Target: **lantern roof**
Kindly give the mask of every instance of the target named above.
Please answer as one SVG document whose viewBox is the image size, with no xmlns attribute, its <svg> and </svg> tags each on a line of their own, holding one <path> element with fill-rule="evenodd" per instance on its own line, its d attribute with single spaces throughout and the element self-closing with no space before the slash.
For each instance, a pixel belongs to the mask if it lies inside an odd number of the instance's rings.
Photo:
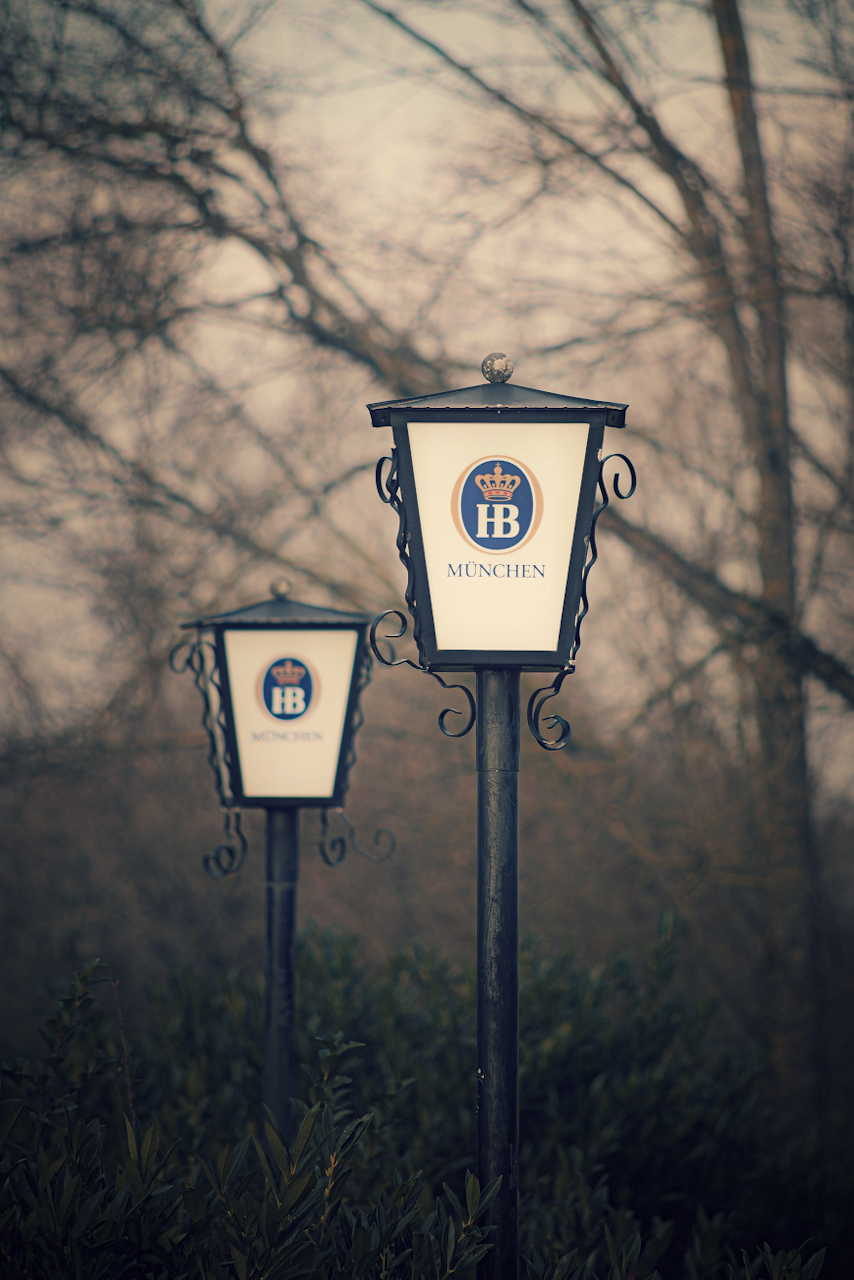
<svg viewBox="0 0 854 1280">
<path fill-rule="evenodd" d="M 367 405 L 374 427 L 391 426 L 391 411 L 412 410 L 442 413 L 459 410 L 505 409 L 519 411 L 543 411 L 550 412 L 572 410 L 593 410 L 607 413 L 607 426 L 624 427 L 627 405 L 587 398 L 573 397 L 505 382 L 489 382 L 469 387 L 435 393 L 429 395 L 383 401 Z"/>
<path fill-rule="evenodd" d="M 316 606 L 281 597 L 274 598 L 227 612 L 208 616 L 182 624 L 182 629 L 196 628 L 203 629 L 219 626 L 234 626 L 244 628 L 284 625 L 310 626 L 315 625 L 363 626 L 371 620 L 365 615 Z"/>
</svg>

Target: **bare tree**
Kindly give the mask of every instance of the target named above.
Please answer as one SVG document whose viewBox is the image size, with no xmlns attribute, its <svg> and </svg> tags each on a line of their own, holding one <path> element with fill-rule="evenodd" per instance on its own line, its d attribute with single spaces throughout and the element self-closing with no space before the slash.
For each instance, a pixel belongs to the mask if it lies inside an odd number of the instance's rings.
<svg viewBox="0 0 854 1280">
<path fill-rule="evenodd" d="M 341 442 L 334 421 L 358 402 L 365 377 L 347 380 L 341 353 L 368 375 L 406 386 L 434 386 L 437 372 L 361 298 L 333 258 L 304 226 L 288 195 L 288 166 L 251 133 L 249 98 L 259 103 L 263 88 L 241 69 L 236 56 L 246 25 L 223 43 L 190 0 L 147 0 L 142 4 L 4 0 L 0 10 L 3 216 L 0 390 L 3 417 L 4 525 L 12 575 L 37 572 L 56 586 L 73 581 L 94 600 L 105 647 L 98 680 L 113 693 L 94 698 L 102 722 L 113 706 L 150 700 L 177 614 L 210 605 L 212 583 L 225 593 L 255 565 L 352 604 L 395 589 L 386 558 L 334 515 L 335 501 L 368 469 L 369 439 L 356 451 Z M 37 703 L 25 653 L 8 643 L 6 665 L 29 727 L 65 722 Z M 216 274 L 225 248 L 239 268 L 239 283 L 224 292 Z M 28 553 L 61 545 L 65 554 L 27 565 Z M 337 360 L 335 391 L 327 374 Z"/>
<path fill-rule="evenodd" d="M 443 35 L 440 6 L 362 0 L 363 6 L 412 43 L 415 66 L 438 65 L 452 90 L 480 103 L 502 127 L 502 153 L 490 153 L 491 176 L 531 174 L 531 202 L 576 200 L 579 177 L 592 192 L 611 196 L 670 257 L 671 271 L 658 288 L 626 288 L 607 314 L 597 341 L 625 349 L 678 322 L 685 351 L 704 333 L 705 349 L 694 370 L 706 381 L 707 401 L 675 392 L 667 427 L 643 432 L 658 470 L 680 478 L 683 499 L 677 521 L 650 514 L 643 526 L 615 513 L 609 528 L 700 610 L 709 637 L 703 662 L 724 649 L 738 690 L 738 717 L 750 740 L 755 842 L 744 870 L 763 885 L 763 965 L 771 1044 L 783 1089 L 821 1105 L 827 1085 L 823 1048 L 827 1041 L 828 915 L 810 809 L 805 680 L 812 676 L 854 707 L 850 586 L 852 475 L 851 293 L 850 270 L 852 15 L 846 5 L 802 5 L 792 43 L 806 45 L 806 58 L 788 60 L 792 81 L 774 98 L 756 84 L 739 0 L 716 0 L 692 16 L 694 40 L 712 40 L 707 106 L 715 116 L 705 155 L 667 102 L 667 89 L 685 92 L 687 76 L 667 75 L 667 19 L 685 21 L 675 7 L 502 0 L 468 7 L 490 30 L 478 54 Z M 571 350 L 570 335 L 548 350 Z M 792 11 L 777 8 L 773 20 L 791 19 Z"/>
<path fill-rule="evenodd" d="M 643 522 L 609 515 L 610 528 L 637 557 L 643 590 L 663 582 L 655 618 L 665 680 L 650 704 L 692 687 L 721 719 L 719 758 L 742 762 L 750 783 L 737 874 L 754 886 L 771 1045 L 784 1091 L 818 1102 L 824 1086 L 828 969 L 822 872 L 813 831 L 806 739 L 807 683 L 811 678 L 852 707 L 850 564 L 852 457 L 850 14 L 830 3 L 802 6 L 795 21 L 808 58 L 789 57 L 793 92 L 774 96 L 755 83 L 738 0 L 714 0 L 709 13 L 647 4 L 587 6 L 579 0 L 471 0 L 470 11 L 489 31 L 477 52 L 454 45 L 443 4 L 354 0 L 342 12 L 369 15 L 398 38 L 408 74 L 436 75 L 465 101 L 466 118 L 496 124 L 488 168 L 466 157 L 462 203 L 500 206 L 475 225 L 470 244 L 601 202 L 650 248 L 657 271 L 619 268 L 598 299 L 585 282 L 586 333 L 565 326 L 569 278 L 525 280 L 524 319 L 544 315 L 551 336 L 528 351 L 546 370 L 588 351 L 656 370 L 641 447 L 669 492 L 653 486 Z M 224 589 L 260 564 L 289 572 L 331 597 L 354 602 L 393 594 L 397 579 L 369 535 L 339 522 L 329 500 L 361 476 L 365 457 L 344 458 L 332 479 L 318 467 L 318 424 L 334 419 L 341 400 L 291 414 L 290 432 L 271 431 L 259 409 L 258 381 L 284 400 L 280 373 L 334 368 L 346 395 L 374 379 L 393 395 L 432 390 L 460 372 L 444 351 L 450 320 L 400 322 L 341 244 L 331 249 L 262 108 L 269 89 L 247 73 L 239 29 L 224 39 L 192 1 L 2 0 L 0 73 L 5 183 L 3 358 L 7 527 L 41 545 L 60 528 L 100 605 L 108 637 L 148 637 L 110 687 L 126 702 L 145 663 L 154 681 L 169 619 L 196 600 L 201 580 Z M 687 77 L 668 73 L 668 20 L 679 20 L 714 51 L 715 65 L 702 90 L 711 121 L 683 125 L 667 98 Z M 241 262 L 246 287 L 216 289 L 216 267 L 225 249 Z M 424 293 L 441 294 L 447 261 L 423 259 Z M 24 660 L 8 655 L 23 706 L 37 700 Z M 704 679 L 721 666 L 715 697 Z M 511 197 L 495 196 L 503 177 Z"/>
</svg>

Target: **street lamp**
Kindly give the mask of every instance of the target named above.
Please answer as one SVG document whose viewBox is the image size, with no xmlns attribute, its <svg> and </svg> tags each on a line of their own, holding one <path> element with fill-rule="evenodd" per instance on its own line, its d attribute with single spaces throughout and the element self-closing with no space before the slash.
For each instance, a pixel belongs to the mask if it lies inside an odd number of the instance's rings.
<svg viewBox="0 0 854 1280">
<path fill-rule="evenodd" d="M 389 610 L 373 622 L 370 639 L 375 658 L 387 665 L 409 664 L 466 696 L 469 713 L 456 733 L 446 725 L 446 716 L 464 714 L 451 708 L 442 712 L 438 725 L 447 736 L 462 737 L 477 723 L 478 819 L 477 961 L 477 1171 L 482 1187 L 500 1175 L 501 1188 L 489 1211 L 493 1245 L 477 1269 L 482 1280 L 514 1280 L 518 1274 L 518 790 L 520 671 L 557 671 L 553 682 L 530 695 L 526 720 L 538 744 L 549 751 L 563 748 L 570 737 L 570 725 L 558 714 L 548 714 L 544 726 L 558 735 L 547 739 L 539 726 L 543 708 L 575 669 L 582 621 L 588 610 L 587 581 L 597 557 L 596 523 L 609 502 L 603 468 L 612 457 L 627 464 L 631 484 L 625 494 L 614 476 L 615 496 L 630 497 L 637 481 L 631 462 L 621 453 L 602 458 L 604 427 L 624 428 L 626 405 L 566 396 L 508 384 L 514 365 L 503 353 L 491 353 L 483 362 L 484 385 L 368 405 L 374 427 L 392 427 L 395 447 L 377 465 L 377 491 L 399 516 L 397 548 L 408 577 L 405 595 L 420 660 L 393 662 L 378 649 L 377 628 L 389 617 L 400 624 L 386 639 L 404 636 L 408 623 L 401 611 Z M 439 672 L 476 672 L 476 701 L 465 685 L 447 685 Z"/>
<path fill-rule="evenodd" d="M 265 808 L 267 815 L 266 868 L 266 992 L 263 1100 L 287 1132 L 290 1119 L 294 1009 L 294 947 L 299 856 L 298 823 L 300 807 L 321 808 L 320 854 L 330 866 L 341 862 L 349 846 L 376 863 L 392 855 L 395 842 L 391 831 L 379 830 L 373 840 L 380 853 L 368 854 L 355 842 L 354 829 L 342 808 L 354 759 L 354 737 L 361 724 L 360 694 L 370 678 L 371 658 L 367 643 L 367 617 L 289 600 L 286 585 L 273 586 L 273 599 L 183 624 L 183 629 L 195 629 L 195 640 L 177 645 L 169 660 L 174 671 L 192 670 L 204 704 L 202 723 L 209 737 L 209 759 L 223 813 L 226 839 L 204 863 L 215 879 L 238 871 L 248 847 L 240 824 L 242 808 Z M 334 809 L 349 832 L 328 841 L 328 809 Z"/>
</svg>

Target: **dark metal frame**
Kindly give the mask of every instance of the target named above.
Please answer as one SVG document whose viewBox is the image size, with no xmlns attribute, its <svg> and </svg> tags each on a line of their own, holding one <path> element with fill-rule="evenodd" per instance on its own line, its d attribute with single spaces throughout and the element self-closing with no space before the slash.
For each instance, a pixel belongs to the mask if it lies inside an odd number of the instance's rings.
<svg viewBox="0 0 854 1280">
<path fill-rule="evenodd" d="M 364 720 L 360 696 L 371 680 L 372 660 L 367 640 L 367 620 L 357 621 L 353 617 L 337 622 L 322 618 L 299 622 L 278 619 L 265 622 L 202 621 L 195 625 L 196 638 L 176 644 L 169 658 L 171 669 L 179 674 L 191 669 L 203 702 L 202 725 L 209 738 L 208 758 L 224 819 L 225 842 L 204 859 L 205 870 L 215 879 L 238 872 L 247 854 L 247 842 L 241 826 L 241 811 L 245 808 L 261 808 L 270 811 L 318 807 L 322 810 L 319 852 L 327 865 L 339 865 L 350 847 L 370 861 L 383 862 L 396 850 L 396 838 L 388 828 L 379 828 L 373 839 L 377 854 L 362 849 L 355 838 L 355 829 L 343 810 L 350 772 L 356 761 L 355 737 Z M 238 630 L 290 632 L 328 630 L 356 632 L 357 641 L 340 745 L 333 795 L 320 797 L 246 797 L 243 791 L 223 633 Z M 347 830 L 346 835 L 328 836 L 328 809 L 335 811 Z M 215 691 L 217 706 L 215 713 L 210 688 Z"/>
<path fill-rule="evenodd" d="M 631 483 L 626 493 L 621 492 L 619 470 L 613 477 L 614 495 L 624 501 L 635 493 L 637 478 L 633 464 L 624 453 L 612 453 L 601 459 L 601 444 L 595 448 L 596 475 L 601 501 L 594 507 L 595 485 L 583 510 L 591 509 L 589 521 L 584 520 L 580 498 L 561 625 L 561 653 L 570 617 L 573 625 L 567 657 L 551 685 L 535 690 L 528 701 L 527 724 L 539 746 L 550 751 L 563 749 L 572 735 L 569 723 L 555 712 L 546 717 L 546 728 L 559 730 L 557 738 L 548 740 L 541 731 L 540 719 L 545 703 L 559 693 L 565 678 L 575 672 L 575 660 L 581 645 L 581 625 L 589 610 L 587 587 L 590 572 L 599 558 L 595 527 L 610 502 L 604 471 L 606 464 L 614 459 L 627 465 Z M 463 727 L 454 733 L 445 727 L 445 716 L 463 714 L 454 708 L 446 708 L 439 716 L 439 728 L 448 737 L 464 737 L 476 722 L 476 699 L 464 684 L 447 685 L 426 657 L 425 624 L 432 630 L 432 606 L 426 612 L 418 609 L 418 583 L 421 579 L 429 603 L 429 589 L 407 436 L 405 442 L 409 480 L 407 485 L 416 514 L 418 537 L 414 537 L 408 528 L 406 491 L 402 496 L 399 475 L 400 445 L 376 463 L 376 485 L 381 500 L 395 509 L 399 519 L 397 542 L 399 557 L 407 571 L 406 603 L 413 620 L 413 631 L 421 662 L 420 666 L 408 659 L 385 658 L 378 645 L 377 629 L 386 618 L 396 617 L 399 629 L 380 638 L 390 643 L 406 634 L 407 618 L 398 610 L 387 610 L 376 618 L 370 628 L 370 647 L 377 660 L 384 666 L 408 665 L 436 679 L 446 689 L 459 689 L 468 701 L 468 717 Z M 553 670 L 556 664 L 536 668 L 528 663 L 529 654 L 500 651 L 483 651 L 484 661 L 451 667 L 439 666 L 439 670 L 477 670 L 492 669 Z M 591 425 L 582 480 L 582 492 L 589 472 L 594 433 Z M 591 415 L 559 418 L 560 421 L 589 421 Z M 473 421 L 495 420 L 482 411 Z M 418 418 L 407 417 L 407 421 L 435 419 L 435 414 Z M 517 411 L 516 420 L 533 420 L 531 415 L 520 416 Z M 465 652 L 456 657 L 472 656 Z M 385 463 L 391 464 L 386 474 Z"/>
<path fill-rule="evenodd" d="M 223 702 L 216 657 L 216 646 L 198 630 L 195 641 L 183 641 L 174 647 L 169 656 L 169 667 L 178 675 L 192 669 L 194 676 L 194 682 L 203 699 L 202 726 L 208 736 L 208 763 L 214 775 L 215 787 L 223 815 L 225 842 L 203 859 L 204 870 L 214 879 L 238 873 L 245 859 L 248 847 L 241 823 L 241 810 L 232 793 L 226 794 L 224 785 L 226 774 L 230 780 L 226 727 L 223 717 Z M 216 688 L 218 709 L 214 718 L 209 688 L 210 683 Z M 208 670 L 206 650 L 213 654 L 213 665 Z"/>
<path fill-rule="evenodd" d="M 349 772 L 355 761 L 354 737 L 363 720 L 359 704 L 360 693 L 371 679 L 371 656 L 367 646 L 367 625 L 336 625 L 312 623 L 304 624 L 277 625 L 268 627 L 230 625 L 214 627 L 217 663 L 224 714 L 223 727 L 227 745 L 227 761 L 232 792 L 236 804 L 243 808 L 275 808 L 342 807 L 349 784 Z M 233 706 L 224 645 L 225 631 L 260 630 L 295 632 L 324 630 L 357 632 L 357 642 L 333 792 L 331 796 L 316 797 L 248 797 L 244 795 L 236 737 Z"/>
</svg>

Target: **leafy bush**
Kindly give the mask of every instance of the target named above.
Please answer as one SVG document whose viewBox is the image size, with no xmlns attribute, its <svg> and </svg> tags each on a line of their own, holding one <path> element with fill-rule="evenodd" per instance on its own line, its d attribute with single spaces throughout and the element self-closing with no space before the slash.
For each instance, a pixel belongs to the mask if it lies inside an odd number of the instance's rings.
<svg viewBox="0 0 854 1280">
<path fill-rule="evenodd" d="M 131 1044 L 132 1095 L 116 1020 L 92 1002 L 97 969 L 82 972 L 45 1027 L 49 1055 L 37 1067 L 21 1061 L 5 1066 L 5 1095 L 26 1100 L 8 1116 L 0 1236 L 10 1275 L 218 1275 L 347 1274 L 373 1276 L 393 1262 L 401 1275 L 451 1275 L 483 1249 L 480 1190 L 465 1171 L 473 1166 L 474 980 L 434 956 L 404 951 L 379 974 L 360 965 L 356 940 L 313 932 L 302 939 L 299 955 L 298 1055 L 306 1064 L 302 1091 L 311 1128 L 300 1150 L 288 1153 L 276 1128 L 261 1133 L 259 1089 L 263 986 L 232 972 L 209 984 L 183 972 L 169 990 L 151 993 L 158 1029 Z M 640 973 L 616 957 L 596 973 L 575 965 L 568 954 L 548 963 L 525 949 L 521 987 L 522 1239 L 530 1276 L 609 1273 L 611 1280 L 644 1279 L 662 1258 L 688 1280 L 724 1275 L 727 1263 L 747 1279 L 769 1258 L 736 1261 L 736 1241 L 807 1234 L 789 1206 L 801 1198 L 801 1217 L 815 1209 L 818 1230 L 843 1209 L 844 1179 L 825 1213 L 797 1159 L 757 1106 L 758 1061 L 741 1062 L 708 1042 L 711 1007 L 670 995 L 674 948 L 666 929 Z M 771 1257 L 773 1280 L 795 1279 L 802 1253 Z M 817 1254 L 800 1274 L 817 1275 Z"/>
</svg>

